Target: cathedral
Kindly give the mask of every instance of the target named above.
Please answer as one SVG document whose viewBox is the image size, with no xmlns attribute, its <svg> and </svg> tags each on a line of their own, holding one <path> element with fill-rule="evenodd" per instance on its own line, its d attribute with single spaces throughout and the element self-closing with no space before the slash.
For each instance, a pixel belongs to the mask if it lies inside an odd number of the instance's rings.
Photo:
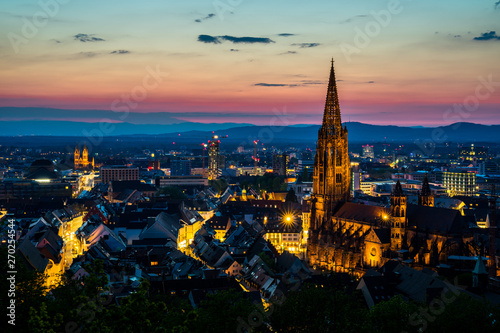
<svg viewBox="0 0 500 333">
<path fill-rule="evenodd" d="M 81 154 L 79 149 L 78 144 L 75 149 L 74 156 L 74 165 L 75 169 L 84 168 L 94 168 L 94 159 L 93 157 L 91 161 L 89 161 L 88 156 L 88 149 L 86 145 L 85 144 Z"/>
<path fill-rule="evenodd" d="M 314 162 L 313 191 L 310 201 L 311 210 L 307 249 L 307 259 L 311 267 L 352 273 L 359 276 L 368 269 L 380 267 L 390 259 L 399 259 L 415 266 L 434 266 L 447 261 L 449 255 L 473 255 L 477 253 L 467 219 L 457 210 L 434 207 L 434 199 L 426 176 L 423 182 L 417 205 L 410 205 L 398 179 L 390 198 L 390 206 L 386 207 L 350 202 L 350 187 L 351 173 L 348 152 L 348 130 L 342 124 L 334 68 L 332 62 L 322 125 L 318 132 L 318 138 Z"/>
</svg>

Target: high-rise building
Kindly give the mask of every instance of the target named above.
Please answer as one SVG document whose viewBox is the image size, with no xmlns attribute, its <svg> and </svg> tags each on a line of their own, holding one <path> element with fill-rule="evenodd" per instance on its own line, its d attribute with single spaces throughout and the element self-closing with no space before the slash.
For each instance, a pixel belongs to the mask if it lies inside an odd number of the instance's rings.
<svg viewBox="0 0 500 333">
<path fill-rule="evenodd" d="M 208 142 L 209 150 L 208 180 L 214 180 L 218 178 L 220 174 L 220 169 L 219 165 L 220 161 L 219 155 L 220 147 L 220 141 L 217 135 L 214 135 L 211 141 Z"/>
<path fill-rule="evenodd" d="M 273 154 L 273 158 L 272 162 L 273 172 L 274 173 L 278 175 L 282 175 L 282 176 L 286 175 L 288 158 L 289 158 L 288 155 L 284 154 Z"/>
<path fill-rule="evenodd" d="M 314 161 L 312 160 L 298 160 L 297 173 L 300 175 L 302 175 L 304 180 L 308 181 L 312 181 L 314 170 Z"/>
<path fill-rule="evenodd" d="M 479 164 L 478 170 L 478 174 L 483 175 L 495 175 L 499 174 L 499 170 L 498 166 L 495 162 L 490 160 L 487 160 Z"/>
<path fill-rule="evenodd" d="M 347 128 L 342 126 L 338 95 L 333 64 L 332 60 L 329 82 L 322 125 L 318 133 L 318 138 L 314 163 L 313 187 L 310 236 L 309 240 L 313 243 L 317 241 L 322 229 L 326 228 L 338 203 L 347 201 L 350 197 L 350 179 L 351 175 L 350 168 L 350 162 L 348 154 L 348 133 Z"/>
</svg>

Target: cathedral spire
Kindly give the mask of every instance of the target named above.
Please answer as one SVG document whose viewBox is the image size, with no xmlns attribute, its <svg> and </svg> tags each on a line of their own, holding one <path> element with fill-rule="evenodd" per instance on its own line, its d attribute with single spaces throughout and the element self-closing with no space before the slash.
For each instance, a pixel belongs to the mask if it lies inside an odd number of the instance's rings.
<svg viewBox="0 0 500 333">
<path fill-rule="evenodd" d="M 339 134 L 341 129 L 341 119 L 339 103 L 335 74 L 334 67 L 334 63 L 333 58 L 331 62 L 331 67 L 328 87 L 325 106 L 324 114 L 323 119 L 322 128 L 328 136 Z"/>
<path fill-rule="evenodd" d="M 399 177 L 395 186 L 395 188 L 393 192 L 393 196 L 395 197 L 399 197 L 404 196 L 404 194 L 401 183 L 400 184 Z"/>
<path fill-rule="evenodd" d="M 428 179 L 427 174 L 426 174 L 423 180 L 422 185 L 422 191 L 419 193 L 418 198 L 418 204 L 424 206 L 434 206 L 434 196 L 433 196 L 430 188 Z"/>
<path fill-rule="evenodd" d="M 422 190 L 421 195 L 424 196 L 430 196 L 431 194 L 430 186 L 429 185 L 427 174 L 426 174 L 423 180 L 422 186 Z"/>
</svg>

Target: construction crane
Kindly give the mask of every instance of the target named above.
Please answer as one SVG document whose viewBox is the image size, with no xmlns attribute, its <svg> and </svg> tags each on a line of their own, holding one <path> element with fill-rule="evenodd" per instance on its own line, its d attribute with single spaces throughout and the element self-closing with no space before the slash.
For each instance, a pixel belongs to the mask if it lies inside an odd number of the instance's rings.
<svg viewBox="0 0 500 333">
<path fill-rule="evenodd" d="M 208 144 L 206 143 L 201 143 L 202 148 L 203 146 L 202 153 L 202 169 L 204 172 L 205 168 L 205 152 L 208 146 Z"/>
<path fill-rule="evenodd" d="M 254 153 L 252 157 L 253 160 L 254 158 L 254 171 L 257 175 L 257 171 L 259 159 L 257 153 L 257 145 L 259 141 L 260 140 L 254 140 Z"/>
</svg>

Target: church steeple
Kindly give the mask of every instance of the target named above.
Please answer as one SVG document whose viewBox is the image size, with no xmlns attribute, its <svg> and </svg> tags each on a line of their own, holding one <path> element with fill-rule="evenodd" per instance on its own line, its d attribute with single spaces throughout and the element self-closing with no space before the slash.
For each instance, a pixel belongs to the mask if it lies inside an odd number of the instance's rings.
<svg viewBox="0 0 500 333">
<path fill-rule="evenodd" d="M 350 200 L 350 163 L 348 153 L 348 144 L 347 129 L 342 127 L 338 93 L 336 83 L 335 73 L 332 60 L 326 98 L 322 125 L 318 132 L 318 138 L 314 165 L 313 188 L 313 198 L 316 202 L 313 207 L 314 213 L 311 219 L 311 229 L 319 231 L 325 221 L 329 221 L 338 202 Z"/>
<path fill-rule="evenodd" d="M 401 183 L 400 183 L 399 179 L 398 179 L 394 190 L 392 194 L 393 197 L 400 197 L 404 195 L 404 194 Z"/>
<path fill-rule="evenodd" d="M 434 205 L 434 197 L 432 194 L 428 180 L 427 174 L 426 174 L 423 180 L 422 185 L 422 189 L 418 196 L 418 204 L 424 206 L 428 206 L 433 207 Z"/>
<path fill-rule="evenodd" d="M 342 128 L 338 94 L 336 83 L 335 73 L 334 69 L 333 58 L 331 64 L 330 74 L 328 87 L 325 105 L 324 113 L 322 125 L 323 134 L 327 136 L 332 136 L 340 134 Z"/>
<path fill-rule="evenodd" d="M 428 180 L 427 173 L 424 178 L 422 186 L 422 190 L 421 195 L 423 196 L 427 196 L 431 195 L 431 192 Z"/>
</svg>

